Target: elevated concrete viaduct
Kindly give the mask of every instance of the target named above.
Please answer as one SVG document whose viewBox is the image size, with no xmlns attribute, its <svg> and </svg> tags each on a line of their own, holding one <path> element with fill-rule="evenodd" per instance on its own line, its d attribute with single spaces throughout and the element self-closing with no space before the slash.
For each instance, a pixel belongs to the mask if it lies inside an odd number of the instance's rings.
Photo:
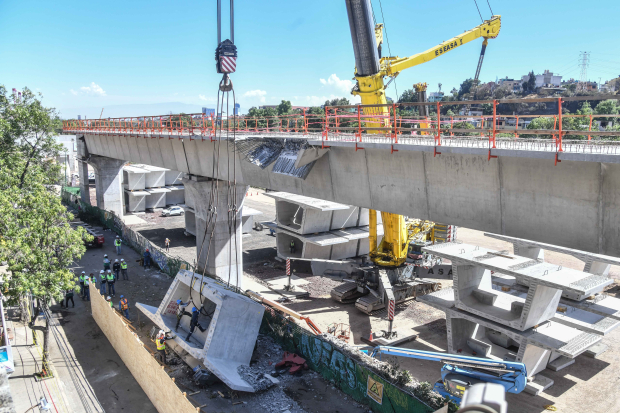
<svg viewBox="0 0 620 413">
<path fill-rule="evenodd" d="M 237 183 L 293 193 L 340 203 L 442 222 L 475 229 L 618 257 L 620 253 L 620 154 L 613 150 L 578 151 L 565 144 L 565 152 L 560 153 L 523 146 L 500 146 L 491 152 L 488 148 L 467 144 L 442 146 L 440 155 L 435 153 L 437 148 L 418 139 L 399 138 L 400 143 L 362 142 L 341 140 L 327 142 L 316 136 L 293 136 L 297 139 L 304 138 L 309 145 L 330 146 L 325 150 L 314 151 L 314 165 L 305 179 L 273 172 L 274 163 L 263 169 L 245 160 L 239 151 L 229 161 L 226 141 L 212 141 L 200 136 L 183 135 L 177 136 L 140 134 L 78 133 L 84 140 L 89 156 L 98 156 L 163 167 L 198 176 L 227 180 L 233 176 L 229 169 L 235 163 Z M 220 146 L 219 168 L 213 168 L 214 152 Z M 239 142 L 248 137 L 237 135 Z M 553 162 L 557 154 L 559 163 Z"/>
</svg>

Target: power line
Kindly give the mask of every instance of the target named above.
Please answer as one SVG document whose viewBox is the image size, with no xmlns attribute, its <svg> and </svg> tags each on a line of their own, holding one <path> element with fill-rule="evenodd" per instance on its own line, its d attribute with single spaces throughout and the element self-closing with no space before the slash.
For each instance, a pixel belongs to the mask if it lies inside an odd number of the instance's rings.
<svg viewBox="0 0 620 413">
<path fill-rule="evenodd" d="M 477 2 L 478 1 L 474 0 L 474 2 L 478 11 L 480 17 L 482 22 L 484 22 L 484 19 L 483 19 L 480 11 L 478 7 Z"/>
</svg>

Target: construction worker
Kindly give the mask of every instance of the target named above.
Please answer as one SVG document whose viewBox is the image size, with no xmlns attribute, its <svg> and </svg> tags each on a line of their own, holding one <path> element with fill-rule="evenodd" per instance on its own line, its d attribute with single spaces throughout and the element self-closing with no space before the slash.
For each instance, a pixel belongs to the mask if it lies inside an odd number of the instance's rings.
<svg viewBox="0 0 620 413">
<path fill-rule="evenodd" d="M 95 282 L 96 278 L 94 277 L 93 273 L 90 273 L 90 275 L 84 277 L 84 291 L 82 300 L 87 299 L 87 301 L 90 301 L 90 284 Z"/>
<path fill-rule="evenodd" d="M 169 238 L 166 238 L 165 241 L 165 248 L 166 252 L 169 252 L 170 241 Z"/>
<path fill-rule="evenodd" d="M 129 307 L 128 305 L 128 301 L 125 297 L 124 299 L 124 295 L 121 295 L 120 298 L 119 305 L 119 309 L 127 319 L 129 318 L 129 314 L 128 311 Z"/>
<path fill-rule="evenodd" d="M 163 364 L 166 364 L 166 351 L 165 353 L 166 345 L 166 339 L 165 334 L 163 330 L 160 330 L 157 336 L 156 337 L 156 343 L 157 349 L 159 356 L 160 359 Z"/>
<path fill-rule="evenodd" d="M 121 258 L 120 266 L 122 275 L 124 280 L 128 280 L 127 270 L 128 266 L 124 259 Z"/>
<path fill-rule="evenodd" d="M 112 309 L 113 307 L 112 298 L 109 296 L 107 296 L 106 300 L 109 304 Z"/>
<path fill-rule="evenodd" d="M 108 292 L 113 298 L 115 295 L 115 287 L 114 285 L 116 280 L 114 274 L 109 270 L 108 270 L 106 275 L 108 287 Z"/>
<path fill-rule="evenodd" d="M 69 289 L 65 291 L 65 298 L 62 302 L 61 300 L 61 308 L 64 307 L 68 308 L 68 304 L 70 300 L 72 303 L 72 308 L 76 307 L 75 306 L 73 297 L 74 293 L 74 291 L 73 289 Z M 67 304 L 63 305 L 63 302 Z"/>
<path fill-rule="evenodd" d="M 107 280 L 105 272 L 102 269 L 100 272 L 100 293 L 101 295 L 105 295 L 106 293 L 106 288 Z"/>
<path fill-rule="evenodd" d="M 186 338 L 186 341 L 190 342 L 189 341 L 190 337 L 193 333 L 196 327 L 198 327 L 201 332 L 203 332 L 207 330 L 204 328 L 199 324 L 198 323 L 199 311 L 196 307 L 192 307 L 192 314 L 190 324 L 190 329 L 189 333 Z"/>
<path fill-rule="evenodd" d="M 291 240 L 290 247 L 290 253 L 295 253 L 295 244 L 294 240 Z"/>
<path fill-rule="evenodd" d="M 119 279 L 119 277 L 121 266 L 117 258 L 112 266 L 112 267 L 116 279 Z"/>
<path fill-rule="evenodd" d="M 150 268 L 151 254 L 148 248 L 147 247 L 143 255 L 144 263 L 144 269 L 148 268 L 146 267 Z"/>
<path fill-rule="evenodd" d="M 104 267 L 104 271 L 109 270 L 110 268 L 110 261 L 107 254 L 105 254 L 104 257 L 103 263 Z"/>
<path fill-rule="evenodd" d="M 177 315 L 177 322 L 175 328 L 175 332 L 177 331 L 181 321 L 182 317 L 186 315 L 191 317 L 193 315 L 186 311 L 186 306 L 190 304 L 189 300 L 187 303 L 183 303 L 181 299 L 179 299 L 175 302 L 178 304 Z"/>
<path fill-rule="evenodd" d="M 81 294 L 81 298 L 84 299 L 85 291 L 85 287 L 84 289 L 85 283 L 84 285 L 84 280 L 86 277 L 85 271 L 82 271 L 80 276 L 79 277 L 80 290 Z"/>
<path fill-rule="evenodd" d="M 121 251 L 122 241 L 118 235 L 117 235 L 114 241 L 114 246 L 116 247 L 116 251 L 119 256 L 121 253 Z"/>
</svg>

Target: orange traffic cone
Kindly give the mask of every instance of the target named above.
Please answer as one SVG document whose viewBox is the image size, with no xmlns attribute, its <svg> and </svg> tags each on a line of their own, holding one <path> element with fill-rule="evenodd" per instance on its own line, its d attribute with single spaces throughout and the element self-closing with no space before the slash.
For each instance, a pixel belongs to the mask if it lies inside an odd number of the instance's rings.
<svg viewBox="0 0 620 413">
<path fill-rule="evenodd" d="M 369 341 L 373 341 L 373 333 L 371 332 L 369 337 Z"/>
</svg>

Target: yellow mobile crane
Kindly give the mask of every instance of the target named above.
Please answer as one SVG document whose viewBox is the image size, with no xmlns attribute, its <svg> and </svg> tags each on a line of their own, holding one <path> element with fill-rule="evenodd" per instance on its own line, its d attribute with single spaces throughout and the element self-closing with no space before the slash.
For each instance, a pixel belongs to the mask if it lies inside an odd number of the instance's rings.
<svg viewBox="0 0 620 413">
<path fill-rule="evenodd" d="M 393 79 L 404 70 L 432 60 L 480 37 L 484 38 L 481 54 L 476 72 L 476 78 L 478 77 L 486 48 L 489 39 L 496 38 L 501 28 L 501 16 L 494 16 L 473 29 L 456 36 L 426 51 L 407 57 L 380 57 L 381 45 L 383 41 L 383 24 L 372 26 L 372 11 L 370 0 L 346 0 L 356 63 L 355 77 L 357 81 L 352 93 L 361 97 L 362 105 L 387 104 L 384 79 L 389 76 Z M 370 229 L 370 254 L 372 261 L 381 266 L 396 267 L 405 263 L 410 239 L 414 231 L 402 215 L 381 212 L 384 230 L 382 242 L 377 246 L 377 226 L 376 211 L 371 210 L 369 219 Z M 389 115 L 387 107 L 365 109 L 367 115 L 378 114 Z M 382 126 L 380 120 L 376 122 L 366 122 L 368 127 Z"/>
<path fill-rule="evenodd" d="M 330 291 L 332 298 L 343 303 L 356 301 L 356 307 L 367 314 L 377 309 L 382 308 L 389 302 L 389 319 L 393 319 L 394 304 L 416 296 L 421 286 L 422 293 L 436 290 L 439 286 L 431 282 L 414 282 L 413 266 L 402 267 L 407 262 L 425 266 L 434 264 L 433 259 L 424 256 L 421 247 L 435 241 L 435 222 L 416 220 L 408 222 L 404 216 L 386 212 L 381 212 L 384 233 L 381 243 L 377 246 L 377 216 L 375 210 L 369 210 L 369 228 L 370 258 L 378 268 L 361 268 L 346 282 Z M 384 83 L 385 77 L 391 77 L 390 82 L 404 70 L 432 60 L 480 37 L 484 38 L 482 49 L 476 72 L 477 79 L 482 64 L 488 40 L 498 36 L 501 26 L 501 16 L 493 16 L 475 28 L 452 38 L 424 52 L 403 58 L 397 57 L 381 57 L 381 46 L 383 42 L 383 24 L 374 25 L 370 0 L 345 0 L 346 4 L 356 63 L 355 74 L 356 84 L 351 93 L 360 96 L 362 105 L 387 105 L 385 90 L 389 83 Z M 371 117 L 364 122 L 368 128 L 387 126 L 388 106 L 364 108 L 364 115 L 383 115 L 374 121 Z M 426 84 L 416 84 L 416 92 L 426 91 Z M 368 133 L 380 133 L 380 131 L 372 130 Z M 379 268 L 391 269 L 387 271 L 379 271 Z M 442 229 L 447 230 L 447 226 L 441 225 Z"/>
</svg>

